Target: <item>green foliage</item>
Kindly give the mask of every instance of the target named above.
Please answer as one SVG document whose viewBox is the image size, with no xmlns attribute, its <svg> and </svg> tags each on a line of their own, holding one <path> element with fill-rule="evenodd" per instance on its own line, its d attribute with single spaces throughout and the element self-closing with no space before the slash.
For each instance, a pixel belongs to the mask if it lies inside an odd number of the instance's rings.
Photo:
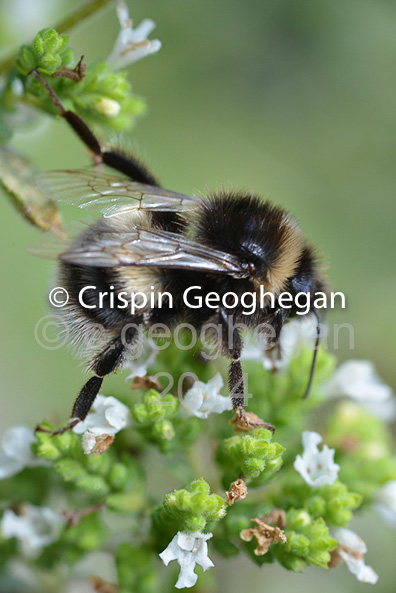
<svg viewBox="0 0 396 593">
<path fill-rule="evenodd" d="M 328 527 L 322 518 L 314 520 L 307 511 L 298 509 L 289 511 L 286 515 L 287 526 L 285 532 L 288 541 L 283 545 L 274 546 L 274 554 L 279 562 L 286 568 L 295 572 L 301 572 L 306 564 L 311 563 L 320 567 L 326 569 L 330 560 L 330 551 L 336 547 L 337 541 L 329 535 Z"/>
<path fill-rule="evenodd" d="M 224 472 L 223 479 L 223 483 L 225 487 L 231 482 L 242 476 L 248 481 L 252 478 L 256 478 L 261 474 L 262 481 L 267 479 L 282 466 L 282 461 L 281 456 L 285 449 L 278 443 L 273 443 L 271 430 L 259 428 L 252 431 L 248 434 L 234 436 L 221 442 L 218 451 L 216 458 L 218 463 Z"/>
<path fill-rule="evenodd" d="M 70 66 L 74 59 L 74 53 L 71 49 L 66 47 L 69 39 L 67 35 L 58 34 L 56 30 L 52 28 L 45 28 L 37 34 L 32 45 L 23 45 L 20 50 L 15 64 L 23 75 L 27 75 L 34 70 L 46 75 L 50 75 L 64 67 Z"/>
<path fill-rule="evenodd" d="M 326 435 L 328 444 L 338 450 L 338 461 L 341 467 L 340 478 L 352 490 L 358 492 L 363 498 L 364 502 L 369 503 L 373 502 L 377 490 L 386 483 L 396 479 L 396 460 L 393 449 L 391 430 L 383 422 L 354 403 L 350 402 L 343 402 L 336 407 L 328 419 L 326 427 Z"/>
<path fill-rule="evenodd" d="M 321 517 L 328 523 L 339 526 L 345 526 L 352 518 L 352 511 L 358 509 L 362 501 L 362 497 L 360 494 L 349 492 L 347 486 L 338 480 L 331 484 L 313 490 L 308 484 L 302 483 L 302 479 L 297 476 L 289 480 L 284 485 L 282 491 L 282 504 L 285 508 L 294 507 L 302 507 L 306 509 L 314 519 Z"/>
<path fill-rule="evenodd" d="M 41 82 L 31 72 L 36 71 L 49 85 L 62 103 L 65 109 L 74 111 L 79 115 L 98 133 L 114 130 L 118 132 L 131 128 L 138 117 L 142 116 L 146 110 L 145 101 L 133 93 L 126 72 L 113 72 L 104 61 L 85 65 L 81 68 L 72 49 L 67 46 L 69 37 L 58 33 L 54 28 L 45 28 L 37 34 L 31 45 L 23 45 L 19 51 L 15 66 L 7 72 L 4 85 L 0 87 L 0 140 L 8 141 L 12 135 L 15 126 L 18 122 L 18 118 L 13 116 L 21 110 L 24 104 L 32 105 L 37 110 L 56 116 L 59 111 Z"/>
<path fill-rule="evenodd" d="M 120 593 L 128 593 L 132 591 L 139 591 L 139 593 L 156 593 L 160 587 L 159 577 L 155 570 L 153 557 L 151 548 L 148 546 L 134 546 L 124 541 L 117 549 L 115 556 L 120 589 Z"/>
</svg>

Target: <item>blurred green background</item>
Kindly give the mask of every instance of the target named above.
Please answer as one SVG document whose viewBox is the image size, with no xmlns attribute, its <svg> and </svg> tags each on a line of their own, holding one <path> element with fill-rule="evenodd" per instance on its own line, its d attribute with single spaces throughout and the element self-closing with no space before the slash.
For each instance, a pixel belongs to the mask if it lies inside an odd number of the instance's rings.
<svg viewBox="0 0 396 593">
<path fill-rule="evenodd" d="M 385 382 L 394 384 L 396 377 L 393 347 L 396 323 L 392 308 L 396 283 L 393 267 L 396 173 L 396 2 L 392 0 L 199 0 L 128 0 L 135 24 L 145 17 L 154 19 L 158 27 L 150 37 L 162 40 L 161 52 L 129 67 L 134 90 L 148 100 L 149 113 L 123 140 L 144 158 L 166 187 L 187 193 L 223 186 L 251 189 L 287 208 L 297 217 L 310 240 L 323 254 L 332 288 L 346 294 L 347 310 L 334 310 L 329 316 L 330 323 L 350 323 L 354 329 L 354 351 L 349 351 L 345 333 L 337 352 L 339 359 L 366 358 L 373 360 Z M 66 349 L 47 351 L 37 344 L 33 332 L 38 319 L 48 311 L 46 296 L 50 284 L 52 264 L 27 254 L 25 249 L 39 237 L 39 231 L 27 225 L 4 198 L 2 204 L 0 243 L 2 289 L 0 361 L 2 382 L 1 433 L 9 424 L 34 424 L 45 416 L 61 421 L 67 417 L 73 400 L 83 381 L 82 367 Z M 218 561 L 222 574 L 222 590 L 233 593 L 244 589 L 252 593 L 272 589 L 306 591 L 320 586 L 322 591 L 359 591 L 369 586 L 357 583 L 344 566 L 328 575 L 312 569 L 299 578 L 276 567 L 254 568 L 240 559 L 228 564 Z M 11 145 L 33 158 L 41 169 L 82 167 L 90 163 L 85 150 L 63 122 L 44 117 L 15 136 Z M 1 54 L 29 41 L 40 28 L 51 26 L 81 3 L 70 0 L 2 0 L 0 19 Z M 70 33 L 70 44 L 78 55 L 84 53 L 88 62 L 107 58 L 119 29 L 112 5 Z M 369 536 L 371 547 L 368 560 L 381 576 L 377 591 L 394 591 L 395 568 L 390 561 L 394 552 L 395 535 L 369 516 L 358 525 L 359 534 Z M 104 392 L 110 394 L 113 385 L 126 390 L 123 377 L 108 379 Z"/>
</svg>

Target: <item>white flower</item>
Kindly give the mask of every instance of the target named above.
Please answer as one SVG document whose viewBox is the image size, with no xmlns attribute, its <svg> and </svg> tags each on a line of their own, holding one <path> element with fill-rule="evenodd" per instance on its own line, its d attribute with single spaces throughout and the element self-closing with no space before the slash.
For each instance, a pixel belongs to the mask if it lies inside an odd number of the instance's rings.
<svg viewBox="0 0 396 593">
<path fill-rule="evenodd" d="M 121 107 L 120 103 L 112 99 L 107 98 L 103 96 L 100 100 L 95 103 L 95 107 L 98 112 L 106 117 L 110 118 L 115 117 L 119 114 Z"/>
<path fill-rule="evenodd" d="M 377 491 L 376 498 L 376 502 L 373 507 L 378 511 L 381 516 L 386 524 L 390 525 L 391 527 L 396 528 L 396 479 L 385 484 L 382 488 Z"/>
<path fill-rule="evenodd" d="M 148 55 L 158 52 L 161 47 L 161 42 L 158 40 L 148 40 L 147 37 L 152 32 L 156 25 L 151 19 L 144 19 L 136 29 L 132 29 L 132 21 L 129 17 L 128 8 L 124 2 L 120 2 L 117 7 L 117 15 L 121 26 L 121 30 L 117 38 L 112 52 L 108 58 L 107 63 L 114 69 L 119 69 L 127 67 L 130 64 Z"/>
<path fill-rule="evenodd" d="M 343 363 L 339 366 L 330 380 L 323 386 L 324 392 L 328 397 L 346 396 L 351 398 L 378 417 L 384 420 L 391 421 L 396 418 L 396 401 L 392 389 L 383 382 L 378 375 L 372 362 L 365 360 L 350 360 Z"/>
<path fill-rule="evenodd" d="M 85 454 L 89 455 L 96 454 L 101 454 L 105 452 L 111 445 L 114 441 L 115 437 L 114 435 L 104 434 L 96 435 L 88 430 L 82 435 L 82 446 Z"/>
<path fill-rule="evenodd" d="M 178 532 L 174 537 L 166 549 L 159 555 L 166 567 L 171 560 L 176 560 L 181 568 L 175 588 L 193 587 L 198 578 L 194 571 L 195 565 L 199 564 L 205 572 L 209 568 L 215 566 L 208 556 L 208 549 L 207 540 L 212 537 L 213 533 L 191 532 Z"/>
<path fill-rule="evenodd" d="M 26 555 L 31 556 L 37 555 L 41 549 L 57 540 L 64 522 L 63 516 L 47 507 L 37 507 L 29 504 L 25 504 L 20 515 L 15 514 L 12 510 L 6 509 L 1 520 L 1 528 L 2 536 L 7 539 L 15 537 L 19 540 L 22 550 Z"/>
<path fill-rule="evenodd" d="M 298 320 L 294 320 L 286 323 L 281 332 L 279 343 L 279 352 L 275 349 L 269 348 L 268 344 L 260 339 L 257 344 L 247 343 L 243 350 L 241 360 L 260 362 L 266 370 L 281 369 L 287 367 L 291 360 L 298 357 L 304 344 L 312 348 L 316 337 L 316 328 L 317 324 L 316 319 L 309 317 L 304 317 Z"/>
<path fill-rule="evenodd" d="M 367 547 L 365 543 L 357 534 L 350 530 L 345 528 L 334 528 L 332 531 L 333 536 L 338 542 L 338 546 L 337 551 L 339 555 L 345 562 L 350 572 L 356 576 L 359 581 L 367 583 L 374 584 L 378 581 L 378 576 L 372 568 L 364 563 L 363 555 L 367 552 Z"/>
<path fill-rule="evenodd" d="M 2 450 L 0 453 L 0 479 L 4 479 L 16 474 L 25 468 L 41 465 L 48 465 L 47 461 L 35 458 L 31 450 L 31 445 L 37 441 L 34 432 L 30 428 L 23 426 L 15 426 L 8 429 L 5 433 L 2 440 Z"/>
<path fill-rule="evenodd" d="M 155 362 L 158 352 L 158 348 L 153 347 L 153 343 L 143 336 L 141 340 L 141 347 L 135 357 L 126 361 L 123 368 L 127 369 L 131 373 L 127 376 L 126 381 L 137 377 L 143 377 L 147 376 L 148 370 Z"/>
<path fill-rule="evenodd" d="M 229 397 L 223 396 L 219 393 L 224 384 L 220 373 L 219 373 L 205 384 L 200 381 L 196 381 L 193 385 L 187 392 L 182 400 L 182 404 L 189 414 L 203 419 L 208 417 L 209 413 L 221 413 L 226 410 L 232 410 L 232 403 Z"/>
<path fill-rule="evenodd" d="M 294 467 L 309 485 L 315 488 L 334 483 L 337 478 L 340 466 L 334 462 L 335 449 L 329 449 L 325 444 L 320 451 L 317 446 L 323 441 L 321 435 L 315 432 L 307 431 L 302 432 L 303 456 L 297 455 L 294 463 Z"/>
<path fill-rule="evenodd" d="M 129 425 L 131 418 L 129 408 L 114 397 L 106 397 L 102 395 L 97 395 L 91 410 L 85 420 L 79 422 L 73 427 L 73 431 L 77 434 L 83 434 L 83 447 L 86 454 L 100 451 L 94 451 L 96 445 L 99 441 L 103 442 Z"/>
</svg>

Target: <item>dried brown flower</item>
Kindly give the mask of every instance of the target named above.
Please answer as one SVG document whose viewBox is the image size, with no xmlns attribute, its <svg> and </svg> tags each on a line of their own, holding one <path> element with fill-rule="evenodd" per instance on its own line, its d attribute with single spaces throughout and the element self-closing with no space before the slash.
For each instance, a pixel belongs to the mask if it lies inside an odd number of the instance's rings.
<svg viewBox="0 0 396 593">
<path fill-rule="evenodd" d="M 287 540 L 283 530 L 278 527 L 271 526 L 261 521 L 258 518 L 250 519 L 257 524 L 257 528 L 252 528 L 244 530 L 240 533 L 241 540 L 249 542 L 255 537 L 257 541 L 257 546 L 254 552 L 256 556 L 261 556 L 267 553 L 269 548 L 272 543 L 286 542 Z"/>
<path fill-rule="evenodd" d="M 248 491 L 245 483 L 242 477 L 230 484 L 230 488 L 229 491 L 226 491 L 225 494 L 229 505 L 232 506 L 234 502 L 244 499 L 247 495 Z"/>
</svg>

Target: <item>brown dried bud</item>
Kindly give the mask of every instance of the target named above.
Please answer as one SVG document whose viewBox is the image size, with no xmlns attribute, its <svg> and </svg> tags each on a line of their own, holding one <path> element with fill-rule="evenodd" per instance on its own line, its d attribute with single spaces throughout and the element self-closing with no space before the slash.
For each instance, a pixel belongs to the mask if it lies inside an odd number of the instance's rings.
<svg viewBox="0 0 396 593">
<path fill-rule="evenodd" d="M 261 556 L 267 553 L 269 548 L 272 543 L 278 543 L 280 542 L 285 543 L 287 539 L 282 529 L 268 525 L 256 518 L 251 520 L 257 524 L 257 528 L 252 528 L 244 530 L 240 533 L 241 540 L 249 542 L 255 537 L 257 541 L 257 546 L 254 552 L 256 556 Z"/>
<path fill-rule="evenodd" d="M 92 576 L 89 580 L 93 587 L 97 593 L 117 593 L 119 590 L 118 586 L 115 585 L 104 581 L 98 577 L 94 576 Z"/>
<path fill-rule="evenodd" d="M 257 415 L 252 412 L 247 412 L 242 416 L 238 414 L 229 422 L 234 426 L 235 433 L 247 432 L 260 426 L 265 426 L 264 421 L 260 419 Z"/>
<path fill-rule="evenodd" d="M 230 484 L 230 490 L 225 492 L 226 497 L 229 505 L 232 506 L 234 502 L 244 499 L 247 495 L 248 491 L 244 480 L 241 478 Z"/>
<path fill-rule="evenodd" d="M 147 376 L 143 377 L 135 377 L 130 389 L 145 389 L 143 390 L 155 389 L 162 392 L 162 386 L 158 379 L 154 376 Z"/>
<path fill-rule="evenodd" d="M 83 448 L 85 454 L 90 455 L 98 455 L 103 453 L 108 450 L 112 443 L 114 442 L 115 436 L 107 434 L 96 435 L 88 431 L 83 434 L 82 440 L 82 444 Z"/>
</svg>

